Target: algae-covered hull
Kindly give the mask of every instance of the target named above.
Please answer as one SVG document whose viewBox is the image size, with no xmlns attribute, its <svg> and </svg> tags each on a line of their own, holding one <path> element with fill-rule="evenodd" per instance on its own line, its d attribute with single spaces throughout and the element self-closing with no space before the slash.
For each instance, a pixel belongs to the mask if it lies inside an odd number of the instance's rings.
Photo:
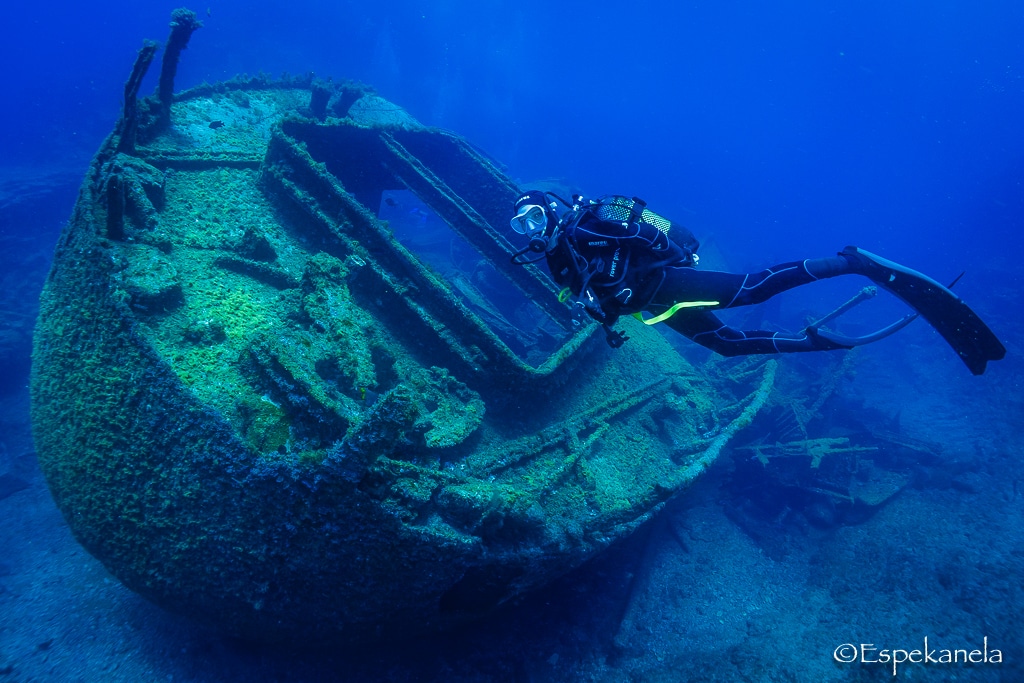
<svg viewBox="0 0 1024 683">
<path fill-rule="evenodd" d="M 93 161 L 45 288 L 35 342 L 32 388 L 34 428 L 39 458 L 56 501 L 81 543 L 127 586 L 165 607 L 257 639 L 353 638 L 434 628 L 475 615 L 563 573 L 632 530 L 704 469 L 765 399 L 775 365 L 757 371 L 754 394 L 708 383 L 651 330 L 627 324 L 630 341 L 613 351 L 593 329 L 575 330 L 546 273 L 509 263 L 514 248 L 504 230 L 517 188 L 496 165 L 456 135 L 420 125 L 397 107 L 355 84 L 260 80 L 235 81 L 184 92 L 166 104 L 126 101 L 125 116 Z"/>
</svg>

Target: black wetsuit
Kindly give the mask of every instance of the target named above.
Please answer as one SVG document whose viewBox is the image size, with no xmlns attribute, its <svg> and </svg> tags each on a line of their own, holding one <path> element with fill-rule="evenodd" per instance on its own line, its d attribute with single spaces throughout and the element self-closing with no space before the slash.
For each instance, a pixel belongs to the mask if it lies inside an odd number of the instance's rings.
<svg viewBox="0 0 1024 683">
<path fill-rule="evenodd" d="M 712 311 L 760 303 L 783 291 L 824 278 L 855 272 L 849 261 L 841 256 L 784 263 L 757 273 L 741 274 L 697 270 L 691 250 L 675 242 L 654 226 L 643 223 L 624 223 L 601 220 L 591 211 L 584 209 L 564 219 L 554 244 L 547 254 L 548 266 L 557 284 L 570 288 L 593 319 L 611 325 L 619 316 L 645 311 L 655 315 L 664 313 L 680 302 L 703 302 L 699 306 L 679 309 L 663 323 L 697 343 L 725 356 L 811 351 L 846 348 L 813 334 L 799 333 L 779 333 L 762 330 L 738 330 L 724 324 Z"/>
</svg>

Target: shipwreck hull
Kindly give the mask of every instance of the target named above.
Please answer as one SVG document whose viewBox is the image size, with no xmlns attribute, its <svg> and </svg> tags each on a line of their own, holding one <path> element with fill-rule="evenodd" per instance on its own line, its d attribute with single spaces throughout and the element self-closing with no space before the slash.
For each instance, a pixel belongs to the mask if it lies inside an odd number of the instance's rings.
<svg viewBox="0 0 1024 683">
<path fill-rule="evenodd" d="M 759 367 L 750 383 L 708 382 L 653 331 L 632 320 L 622 323 L 631 338 L 622 349 L 609 350 L 596 326 L 575 331 L 546 273 L 509 264 L 508 210 L 519 189 L 496 165 L 456 135 L 422 126 L 398 108 L 358 85 L 250 80 L 207 86 L 176 96 L 168 117 L 122 122 L 93 160 L 43 294 L 33 360 L 33 423 L 39 459 L 58 505 L 79 541 L 127 586 L 158 604 L 256 640 L 357 639 L 438 628 L 476 616 L 567 571 L 635 528 L 703 471 L 768 397 L 775 364 Z"/>
</svg>

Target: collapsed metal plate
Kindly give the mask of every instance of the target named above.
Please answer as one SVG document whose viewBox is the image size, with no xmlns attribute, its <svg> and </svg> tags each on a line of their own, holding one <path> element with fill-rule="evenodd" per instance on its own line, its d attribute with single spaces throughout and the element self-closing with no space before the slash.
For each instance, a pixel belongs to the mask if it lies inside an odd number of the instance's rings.
<svg viewBox="0 0 1024 683">
<path fill-rule="evenodd" d="M 653 331 L 628 320 L 629 343 L 614 351 L 590 328 L 575 331 L 545 272 L 509 263 L 513 248 L 503 231 L 517 186 L 491 161 L 455 134 L 425 127 L 361 85 L 255 79 L 205 86 L 176 96 L 168 116 L 122 121 L 94 158 L 73 215 L 57 248 L 37 327 L 32 385 L 34 431 L 40 461 L 54 496 L 78 540 L 127 586 L 161 605 L 254 639 L 348 639 L 437 628 L 475 616 L 570 569 L 635 528 L 703 471 L 768 397 L 775 363 L 759 368 L 749 398 L 747 384 L 713 386 Z"/>
</svg>

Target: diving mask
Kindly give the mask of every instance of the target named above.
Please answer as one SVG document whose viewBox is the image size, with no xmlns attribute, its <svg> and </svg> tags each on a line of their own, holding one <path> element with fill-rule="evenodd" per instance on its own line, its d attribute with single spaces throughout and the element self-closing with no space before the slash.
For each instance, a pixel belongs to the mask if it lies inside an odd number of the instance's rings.
<svg viewBox="0 0 1024 683">
<path fill-rule="evenodd" d="M 542 234 L 547 225 L 547 216 L 543 207 L 535 204 L 526 204 L 521 207 L 515 216 L 511 219 L 510 224 L 512 228 L 516 233 L 531 237 Z"/>
</svg>

